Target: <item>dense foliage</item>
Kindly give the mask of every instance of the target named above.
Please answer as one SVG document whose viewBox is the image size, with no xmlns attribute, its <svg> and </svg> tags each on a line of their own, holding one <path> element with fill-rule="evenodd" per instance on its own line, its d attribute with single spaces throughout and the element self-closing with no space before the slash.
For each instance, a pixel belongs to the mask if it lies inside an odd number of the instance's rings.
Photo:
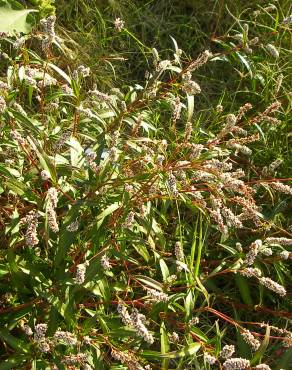
<svg viewBox="0 0 292 370">
<path fill-rule="evenodd" d="M 0 2 L 0 14 L 5 21 L 0 27 L 0 177 L 0 281 L 1 297 L 0 320 L 0 369 L 289 369 L 291 365 L 291 282 L 292 231 L 291 218 L 291 129 L 291 18 L 289 4 L 277 2 L 247 9 L 238 2 L 237 14 L 231 5 L 214 2 L 213 11 L 205 11 L 204 2 L 160 2 L 92 1 L 58 2 L 56 10 L 52 1 L 7 1 Z M 196 10 L 205 16 L 201 22 L 196 18 Z M 188 33 L 197 37 L 194 43 L 186 37 Z M 163 26 L 159 17 L 168 17 Z"/>
</svg>

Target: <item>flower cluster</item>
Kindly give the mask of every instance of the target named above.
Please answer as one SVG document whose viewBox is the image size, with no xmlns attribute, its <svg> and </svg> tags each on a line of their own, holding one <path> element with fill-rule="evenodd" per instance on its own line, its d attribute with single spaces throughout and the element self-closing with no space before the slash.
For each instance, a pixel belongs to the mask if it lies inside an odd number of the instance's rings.
<svg viewBox="0 0 292 370">
<path fill-rule="evenodd" d="M 57 215 L 55 210 L 57 206 L 58 198 L 58 192 L 56 188 L 52 187 L 48 190 L 47 197 L 48 201 L 46 210 L 47 214 L 48 222 L 50 228 L 54 233 L 58 233 L 59 229 L 58 223 L 57 220 Z"/>
<path fill-rule="evenodd" d="M 45 19 L 42 19 L 40 22 L 41 26 L 43 27 L 44 33 L 45 34 L 43 39 L 42 42 L 42 46 L 43 50 L 47 53 L 49 50 L 52 44 L 55 40 L 56 36 L 55 31 L 55 27 L 56 17 L 53 15 Z"/>
<path fill-rule="evenodd" d="M 126 307 L 121 304 L 119 304 L 118 309 L 119 316 L 120 316 L 124 324 L 133 327 L 136 331 L 137 335 L 143 339 L 148 343 L 151 344 L 155 341 L 153 336 L 148 330 L 145 325 L 146 319 L 144 315 L 139 313 L 137 309 L 133 308 L 131 315 L 127 311 Z"/>
<path fill-rule="evenodd" d="M 76 275 L 74 279 L 75 283 L 78 284 L 83 284 L 85 280 L 86 269 L 89 263 L 87 262 L 83 263 L 85 264 L 80 264 L 77 266 Z"/>
<path fill-rule="evenodd" d="M 224 358 L 222 359 L 227 359 L 231 357 L 232 357 L 235 352 L 235 348 L 234 345 L 225 345 L 220 352 L 220 357 Z"/>
<path fill-rule="evenodd" d="M 246 330 L 244 330 L 241 334 L 245 342 L 249 345 L 252 350 L 253 351 L 257 351 L 260 346 L 260 341 L 255 338 L 250 331 Z"/>
<path fill-rule="evenodd" d="M 241 370 L 246 369 L 250 367 L 250 361 L 246 359 L 242 358 L 230 358 L 232 359 L 227 359 L 223 364 L 224 369 L 229 370 Z"/>
<path fill-rule="evenodd" d="M 166 294 L 162 292 L 155 290 L 156 289 L 147 288 L 146 290 L 148 295 L 151 299 L 152 300 L 156 302 L 168 302 L 169 300 L 169 296 Z"/>
<path fill-rule="evenodd" d="M 20 226 L 24 225 L 28 225 L 27 226 L 25 237 L 26 243 L 29 246 L 34 246 L 38 244 L 39 242 L 38 235 L 37 237 L 38 220 L 40 216 L 38 212 L 33 210 L 28 213 L 25 217 L 21 219 L 20 224 Z"/>
</svg>

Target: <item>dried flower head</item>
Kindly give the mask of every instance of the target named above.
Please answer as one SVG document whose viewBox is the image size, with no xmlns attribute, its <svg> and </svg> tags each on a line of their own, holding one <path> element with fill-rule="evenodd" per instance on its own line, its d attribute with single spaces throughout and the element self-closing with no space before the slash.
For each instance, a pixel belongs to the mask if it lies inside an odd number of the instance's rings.
<svg viewBox="0 0 292 370">
<path fill-rule="evenodd" d="M 139 364 L 137 360 L 132 354 L 127 351 L 120 351 L 112 348 L 111 351 L 111 355 L 115 360 L 119 361 L 123 364 L 127 365 L 129 369 L 130 370 L 143 370 L 143 367 Z"/>
<path fill-rule="evenodd" d="M 135 213 L 132 211 L 130 211 L 127 216 L 123 224 L 123 227 L 126 228 L 131 228 L 134 221 Z"/>
<path fill-rule="evenodd" d="M 42 42 L 42 48 L 45 53 L 47 53 L 49 50 L 56 37 L 55 32 L 55 28 L 56 16 L 53 15 L 41 20 L 40 23 L 43 28 L 45 34 L 43 39 Z"/>
<path fill-rule="evenodd" d="M 84 366 L 85 364 L 88 360 L 88 355 L 85 353 L 79 353 L 76 355 L 72 354 L 67 356 L 64 356 L 62 360 L 63 363 L 68 365 L 81 364 Z"/>
<path fill-rule="evenodd" d="M 185 128 L 184 139 L 186 142 L 190 141 L 191 136 L 193 128 L 193 127 L 191 122 L 187 122 Z"/>
<path fill-rule="evenodd" d="M 292 195 L 292 187 L 288 185 L 283 184 L 279 182 L 272 182 L 268 184 L 274 189 L 285 194 Z"/>
<path fill-rule="evenodd" d="M 175 101 L 173 103 L 173 108 L 172 117 L 173 121 L 177 121 L 180 117 L 181 112 L 182 108 L 182 104 L 179 97 L 176 97 Z"/>
<path fill-rule="evenodd" d="M 184 261 L 184 255 L 183 248 L 181 242 L 180 243 L 179 241 L 175 243 L 174 253 L 177 260 L 180 261 Z"/>
<path fill-rule="evenodd" d="M 253 264 L 256 258 L 259 251 L 259 247 L 260 249 L 262 245 L 262 241 L 261 240 L 257 240 L 251 244 L 249 248 L 249 252 L 246 255 L 246 259 L 245 257 L 244 263 L 250 266 L 251 265 Z"/>
<path fill-rule="evenodd" d="M 90 68 L 88 67 L 83 66 L 85 65 L 81 65 L 77 67 L 77 68 L 73 73 L 73 78 L 76 79 L 80 76 L 84 78 L 89 76 L 90 74 Z"/>
<path fill-rule="evenodd" d="M 169 190 L 172 195 L 176 197 L 177 197 L 179 193 L 177 189 L 177 183 L 176 178 L 171 171 L 168 176 L 167 185 L 168 183 Z"/>
</svg>

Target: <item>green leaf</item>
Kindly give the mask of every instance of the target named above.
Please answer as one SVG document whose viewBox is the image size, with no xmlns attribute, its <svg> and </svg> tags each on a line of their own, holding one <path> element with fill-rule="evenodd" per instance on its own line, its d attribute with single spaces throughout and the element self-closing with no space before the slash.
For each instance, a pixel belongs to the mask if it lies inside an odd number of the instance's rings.
<svg viewBox="0 0 292 370">
<path fill-rule="evenodd" d="M 160 283 L 149 277 L 140 275 L 136 275 L 136 279 L 143 283 L 144 284 L 159 291 L 163 291 L 163 285 Z"/>
<path fill-rule="evenodd" d="M 110 206 L 106 208 L 103 212 L 98 215 L 97 220 L 97 229 L 99 229 L 99 228 L 103 222 L 106 217 L 111 214 L 116 210 L 119 208 L 119 203 L 116 202 L 116 203 L 111 204 Z"/>
<path fill-rule="evenodd" d="M 235 53 L 238 57 L 242 64 L 245 66 L 249 73 L 251 78 L 253 78 L 253 74 L 252 67 L 250 64 L 249 60 L 243 55 L 239 52 L 235 52 Z"/>
<path fill-rule="evenodd" d="M 260 361 L 264 354 L 268 346 L 270 337 L 270 328 L 268 325 L 266 328 L 266 331 L 264 339 L 261 344 L 259 348 L 255 353 L 251 361 L 251 365 L 253 365 Z"/>
<path fill-rule="evenodd" d="M 27 362 L 27 357 L 23 356 L 13 356 L 15 357 L 10 356 L 9 359 L 6 360 L 0 364 L 0 370 L 18 369 L 22 368 L 23 367 L 19 365 L 23 364 L 26 360 Z"/>
<path fill-rule="evenodd" d="M 9 333 L 9 331 L 3 328 L 0 332 L 0 338 L 5 342 L 12 348 L 18 351 L 26 353 L 28 352 L 28 345 L 23 341 L 15 337 Z"/>
<path fill-rule="evenodd" d="M 169 343 L 166 329 L 165 324 L 166 323 L 162 322 L 160 328 L 160 333 L 161 349 L 161 353 L 164 354 L 168 352 L 169 350 Z M 168 369 L 168 365 L 169 361 L 168 359 L 163 359 L 162 362 L 162 369 L 164 370 Z"/>
<path fill-rule="evenodd" d="M 73 137 L 71 137 L 69 141 L 68 139 L 68 144 L 69 144 L 71 148 L 70 149 L 71 165 L 73 166 L 80 167 L 82 163 L 82 159 L 83 149 L 81 145 L 77 139 Z"/>
<path fill-rule="evenodd" d="M 249 285 L 246 278 L 238 274 L 235 275 L 235 280 L 236 284 L 239 289 L 241 297 L 244 303 L 248 305 L 253 305 L 253 303 L 249 287 Z"/>
<path fill-rule="evenodd" d="M 199 349 L 200 349 L 201 345 L 200 343 L 191 343 L 191 344 L 182 348 L 181 350 L 170 352 L 163 354 L 159 352 L 153 351 L 143 351 L 142 356 L 146 357 L 147 358 L 165 358 L 172 359 L 185 357 L 194 355 Z"/>
<path fill-rule="evenodd" d="M 65 72 L 55 65 L 51 63 L 47 63 L 49 64 L 47 65 L 55 71 L 69 83 L 70 86 L 71 83 L 71 79 Z"/>
<path fill-rule="evenodd" d="M 274 370 L 289 369 L 289 367 L 291 364 L 292 352 L 292 348 L 288 348 L 290 349 L 286 349 L 286 350 L 280 358 L 277 364 L 274 369 Z"/>
<path fill-rule="evenodd" d="M 150 260 L 150 256 L 147 249 L 145 245 L 141 244 L 137 245 L 133 244 L 133 247 L 137 252 L 138 253 L 143 257 L 146 262 L 148 262 Z"/>
<path fill-rule="evenodd" d="M 196 327 L 192 327 L 191 332 L 192 333 L 198 337 L 198 338 L 207 343 L 209 340 L 207 336 L 198 328 Z"/>
<path fill-rule="evenodd" d="M 194 96 L 192 95 L 187 95 L 188 107 L 187 105 L 188 111 L 187 121 L 190 122 L 192 118 L 194 110 Z"/>
<path fill-rule="evenodd" d="M 169 270 L 167 265 L 163 259 L 160 259 L 159 262 L 163 278 L 163 281 L 166 281 L 169 276 Z"/>
<path fill-rule="evenodd" d="M 35 120 L 31 119 L 16 111 L 12 109 L 10 109 L 10 111 L 15 119 L 17 123 L 20 128 L 25 128 L 29 134 L 34 134 L 36 138 L 38 138 L 40 134 L 40 131 L 37 125 L 39 123 Z"/>
<path fill-rule="evenodd" d="M 12 9 L 10 5 L 7 2 L 5 5 L 0 7 L 0 17 L 1 21 L 0 26 L 0 32 L 5 32 L 12 33 L 16 32 L 29 33 L 32 27 L 27 21 L 27 15 L 32 12 L 38 12 L 38 10 L 32 9 L 26 9 L 16 10 Z"/>
</svg>

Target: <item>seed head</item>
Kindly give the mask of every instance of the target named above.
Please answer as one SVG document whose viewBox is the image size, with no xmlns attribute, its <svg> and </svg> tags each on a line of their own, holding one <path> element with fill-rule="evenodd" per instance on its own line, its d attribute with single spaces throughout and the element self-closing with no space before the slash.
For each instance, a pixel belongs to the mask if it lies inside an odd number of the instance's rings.
<svg viewBox="0 0 292 370">
<path fill-rule="evenodd" d="M 27 246 L 34 246 L 38 244 L 39 242 L 38 235 L 37 237 L 38 219 L 39 215 L 38 212 L 34 211 L 31 211 L 25 218 L 22 222 L 23 224 L 24 222 L 27 224 L 27 228 L 25 236 Z"/>
</svg>

